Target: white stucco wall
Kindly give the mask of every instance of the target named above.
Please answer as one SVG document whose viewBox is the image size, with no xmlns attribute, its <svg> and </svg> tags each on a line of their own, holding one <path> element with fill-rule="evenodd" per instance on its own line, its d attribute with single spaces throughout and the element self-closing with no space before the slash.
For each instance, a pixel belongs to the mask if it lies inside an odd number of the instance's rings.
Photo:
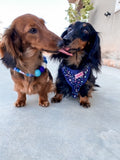
<svg viewBox="0 0 120 160">
<path fill-rule="evenodd" d="M 102 51 L 105 52 L 112 52 L 110 51 L 119 52 L 120 54 L 120 11 L 116 12 L 115 13 L 115 8 L 116 0 L 91 0 L 92 3 L 93 1 L 94 7 L 94 8 L 90 13 L 89 21 L 95 28 L 98 32 L 100 32 L 101 41 Z M 106 17 L 104 14 L 104 13 L 108 12 L 107 11 L 111 13 L 111 16 Z"/>
</svg>

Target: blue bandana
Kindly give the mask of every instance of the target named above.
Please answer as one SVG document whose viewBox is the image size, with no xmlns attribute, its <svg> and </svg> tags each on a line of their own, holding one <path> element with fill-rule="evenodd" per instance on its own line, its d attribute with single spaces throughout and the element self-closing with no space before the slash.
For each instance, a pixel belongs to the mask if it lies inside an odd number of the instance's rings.
<svg viewBox="0 0 120 160">
<path fill-rule="evenodd" d="M 68 84 L 71 86 L 72 90 L 72 95 L 75 99 L 78 95 L 78 91 L 79 92 L 81 86 L 86 83 L 87 80 L 90 74 L 90 66 L 89 64 L 87 65 L 81 70 L 75 70 L 68 68 L 70 67 L 63 66 L 62 69 L 63 74 Z"/>
</svg>

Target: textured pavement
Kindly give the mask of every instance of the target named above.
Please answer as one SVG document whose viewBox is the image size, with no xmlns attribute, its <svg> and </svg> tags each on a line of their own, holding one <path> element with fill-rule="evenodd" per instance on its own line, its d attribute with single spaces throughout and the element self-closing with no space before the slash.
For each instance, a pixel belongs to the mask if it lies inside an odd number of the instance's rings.
<svg viewBox="0 0 120 160">
<path fill-rule="evenodd" d="M 15 108 L 13 105 L 17 97 L 17 93 L 13 91 L 13 83 L 10 77 L 9 71 L 0 63 L 0 76 L 1 74 L 0 83 L 0 160 L 108 160 L 119 160 L 120 156 L 119 151 L 120 153 L 120 70 L 113 68 L 103 66 L 100 74 L 98 74 L 98 78 L 97 82 L 101 87 L 96 89 L 98 90 L 93 93 L 93 97 L 91 100 L 91 108 L 86 109 L 79 105 L 78 100 L 70 98 L 64 98 L 62 102 L 58 104 L 51 104 L 51 107 L 45 108 L 38 106 L 38 96 L 36 95 L 27 96 L 27 106 L 20 108 Z M 57 63 L 50 61 L 48 67 L 52 72 L 54 79 L 57 73 Z M 55 94 L 51 93 L 49 96 L 49 99 Z"/>
</svg>

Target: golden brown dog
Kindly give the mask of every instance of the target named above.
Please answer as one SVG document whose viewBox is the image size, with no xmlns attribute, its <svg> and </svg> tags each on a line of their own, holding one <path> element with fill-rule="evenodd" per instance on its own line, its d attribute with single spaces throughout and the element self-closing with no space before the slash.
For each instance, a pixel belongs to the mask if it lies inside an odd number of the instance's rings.
<svg viewBox="0 0 120 160">
<path fill-rule="evenodd" d="M 18 98 L 16 102 L 15 101 L 15 106 L 18 107 L 25 106 L 26 102 L 26 94 L 39 94 L 39 105 L 47 107 L 49 104 L 48 97 L 48 93 L 54 90 L 54 88 L 51 74 L 50 73 L 43 65 L 45 62 L 44 58 L 42 54 L 42 51 L 47 51 L 57 53 L 58 48 L 57 45 L 60 40 L 60 38 L 56 35 L 47 29 L 44 23 L 44 20 L 30 14 L 26 14 L 17 18 L 12 22 L 11 26 L 7 29 L 6 30 L 3 36 L 0 46 L 0 51 L 1 57 L 2 62 L 6 65 L 7 68 L 10 68 L 12 78 L 15 84 L 14 87 L 15 90 L 18 94 Z"/>
</svg>

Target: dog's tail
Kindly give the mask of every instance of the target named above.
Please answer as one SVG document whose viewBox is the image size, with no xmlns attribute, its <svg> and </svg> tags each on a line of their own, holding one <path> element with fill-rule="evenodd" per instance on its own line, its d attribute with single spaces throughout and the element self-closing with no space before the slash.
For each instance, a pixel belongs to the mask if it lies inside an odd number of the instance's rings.
<svg viewBox="0 0 120 160">
<path fill-rule="evenodd" d="M 100 85 L 96 84 L 94 84 L 93 91 L 97 91 L 96 87 L 100 87 Z M 95 88 L 94 89 L 94 87 L 95 87 Z"/>
<path fill-rule="evenodd" d="M 96 84 L 94 84 L 94 87 L 100 87 L 100 85 Z"/>
</svg>

